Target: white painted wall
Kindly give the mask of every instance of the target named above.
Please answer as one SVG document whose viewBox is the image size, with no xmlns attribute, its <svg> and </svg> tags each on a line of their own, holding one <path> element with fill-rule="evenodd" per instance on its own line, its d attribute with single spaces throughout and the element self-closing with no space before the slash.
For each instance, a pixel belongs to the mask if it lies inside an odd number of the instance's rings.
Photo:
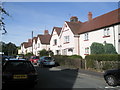
<svg viewBox="0 0 120 90">
<path fill-rule="evenodd" d="M 86 33 L 80 34 L 80 55 L 84 58 L 85 57 L 84 53 L 85 55 L 85 48 L 88 47 L 89 47 L 89 55 L 90 53 L 90 47 L 93 42 L 94 42 L 102 43 L 103 44 L 105 40 L 107 43 L 111 43 L 116 47 L 116 51 L 120 54 L 120 51 L 118 49 L 120 46 L 118 44 L 118 25 L 116 25 L 115 28 L 115 45 L 114 42 L 114 30 L 113 26 L 109 27 L 110 31 L 109 29 L 109 33 L 110 37 L 107 37 L 103 38 L 104 34 L 104 28 L 99 30 L 88 32 L 89 36 L 88 35 L 89 39 L 88 41 L 84 41 L 84 34 Z"/>
<path fill-rule="evenodd" d="M 77 51 L 76 47 L 77 48 L 75 44 L 76 44 L 77 41 L 76 40 L 73 33 L 69 27 L 68 26 L 66 22 L 65 21 L 64 27 L 62 29 L 60 36 L 60 42 L 61 48 L 60 48 L 62 56 L 63 55 L 72 55 L 77 54 L 77 53 L 76 49 Z M 64 36 L 69 36 L 70 42 L 65 44 L 64 40 Z M 73 48 L 73 52 L 67 50 L 70 48 Z M 64 53 L 64 50 L 66 50 L 66 53 Z M 67 26 L 67 27 L 66 28 L 66 26 Z"/>
<path fill-rule="evenodd" d="M 42 49 L 49 50 L 50 46 L 50 45 L 45 44 L 41 44 L 41 42 L 39 38 L 37 38 L 36 49 L 36 55 L 38 56 L 39 55 L 39 51 L 44 50 Z"/>
<path fill-rule="evenodd" d="M 59 44 L 60 46 L 59 42 L 60 43 L 58 34 L 57 33 L 55 29 L 54 28 L 50 42 L 50 50 L 52 50 L 54 54 L 54 55 L 58 55 L 57 54 L 56 50 L 60 50 Z M 55 38 L 57 40 L 57 44 L 55 46 L 54 43 Z M 59 54 L 60 54 L 60 53 L 59 52 Z"/>
</svg>

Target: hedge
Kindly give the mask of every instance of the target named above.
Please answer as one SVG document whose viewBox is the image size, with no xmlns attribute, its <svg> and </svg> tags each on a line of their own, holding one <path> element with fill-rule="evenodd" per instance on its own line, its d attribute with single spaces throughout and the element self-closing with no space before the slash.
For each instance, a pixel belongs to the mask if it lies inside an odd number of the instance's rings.
<svg viewBox="0 0 120 90">
<path fill-rule="evenodd" d="M 84 58 L 87 60 L 91 60 L 104 61 L 120 61 L 120 54 L 91 54 L 93 55 L 88 55 Z"/>
<path fill-rule="evenodd" d="M 61 66 L 63 66 L 73 68 L 80 68 L 80 66 L 83 67 L 85 67 L 80 65 L 82 65 L 81 62 L 82 59 L 81 58 L 83 57 L 75 55 L 70 56 L 62 55 L 57 55 L 55 56 L 54 57 L 55 61 Z"/>
</svg>

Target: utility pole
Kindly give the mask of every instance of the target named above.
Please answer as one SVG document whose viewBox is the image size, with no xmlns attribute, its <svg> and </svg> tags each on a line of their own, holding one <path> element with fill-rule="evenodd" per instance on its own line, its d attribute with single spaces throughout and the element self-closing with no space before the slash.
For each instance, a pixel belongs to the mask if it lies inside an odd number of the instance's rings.
<svg viewBox="0 0 120 90">
<path fill-rule="evenodd" d="M 32 32 L 32 55 L 33 53 L 33 30 Z"/>
</svg>

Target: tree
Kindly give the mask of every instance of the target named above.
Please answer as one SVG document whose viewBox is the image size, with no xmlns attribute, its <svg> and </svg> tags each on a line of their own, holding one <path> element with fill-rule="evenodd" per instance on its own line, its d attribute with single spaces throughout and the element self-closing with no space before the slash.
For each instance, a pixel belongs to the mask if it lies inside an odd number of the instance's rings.
<svg viewBox="0 0 120 90">
<path fill-rule="evenodd" d="M 39 56 L 53 56 L 53 52 L 50 50 L 48 51 L 44 49 L 40 51 L 39 52 Z"/>
<path fill-rule="evenodd" d="M 92 43 L 91 47 L 90 45 L 91 53 L 92 54 L 104 54 L 104 45 L 103 44 L 94 42 L 95 43 Z"/>
<path fill-rule="evenodd" d="M 0 21 L 0 31 L 2 31 L 2 35 L 8 32 L 6 30 L 5 28 L 4 17 L 1 16 L 5 15 L 9 16 L 9 15 L 6 11 L 2 6 L 2 2 L 0 2 L 0 16 L 1 14 Z"/>
<path fill-rule="evenodd" d="M 18 50 L 16 45 L 10 42 L 7 44 L 3 43 L 2 46 L 2 52 L 4 52 L 4 54 L 9 56 L 10 55 L 17 55 L 18 54 Z"/>
<path fill-rule="evenodd" d="M 110 44 L 106 43 L 104 47 L 105 53 L 106 54 L 117 54 L 115 47 L 114 48 L 113 44 Z"/>
</svg>

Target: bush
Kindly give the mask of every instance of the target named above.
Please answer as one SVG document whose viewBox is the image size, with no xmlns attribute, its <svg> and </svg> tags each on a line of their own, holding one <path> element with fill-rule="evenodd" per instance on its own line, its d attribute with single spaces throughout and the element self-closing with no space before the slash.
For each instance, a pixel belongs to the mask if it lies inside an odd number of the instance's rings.
<svg viewBox="0 0 120 90">
<path fill-rule="evenodd" d="M 50 56 L 48 55 L 53 56 L 53 52 L 52 51 L 48 51 L 44 49 L 40 51 L 39 52 L 39 56 Z"/>
<path fill-rule="evenodd" d="M 56 62 L 59 63 L 60 66 L 70 67 L 70 68 L 80 68 L 80 65 L 81 65 L 81 61 L 80 61 L 81 59 L 80 59 L 80 56 L 76 56 L 76 55 L 75 56 L 58 55 L 54 56 L 54 58 Z M 72 58 L 75 57 L 75 58 Z M 76 57 L 77 57 L 77 58 Z M 79 58 L 78 57 L 79 57 Z"/>
<path fill-rule="evenodd" d="M 82 56 L 78 55 L 72 55 L 68 57 L 75 59 L 73 58 L 76 58 L 82 59 Z"/>
<path fill-rule="evenodd" d="M 114 48 L 113 44 L 110 44 L 106 43 L 104 47 L 105 53 L 106 54 L 117 54 L 115 47 Z"/>
<path fill-rule="evenodd" d="M 94 42 L 95 43 L 92 43 L 91 47 L 90 45 L 91 53 L 92 54 L 104 54 L 104 48 L 103 44 Z"/>
<path fill-rule="evenodd" d="M 118 54 L 96 54 L 98 55 L 92 54 L 94 55 L 88 55 L 84 58 L 87 60 L 91 60 L 104 61 L 120 61 L 120 55 Z"/>
</svg>

